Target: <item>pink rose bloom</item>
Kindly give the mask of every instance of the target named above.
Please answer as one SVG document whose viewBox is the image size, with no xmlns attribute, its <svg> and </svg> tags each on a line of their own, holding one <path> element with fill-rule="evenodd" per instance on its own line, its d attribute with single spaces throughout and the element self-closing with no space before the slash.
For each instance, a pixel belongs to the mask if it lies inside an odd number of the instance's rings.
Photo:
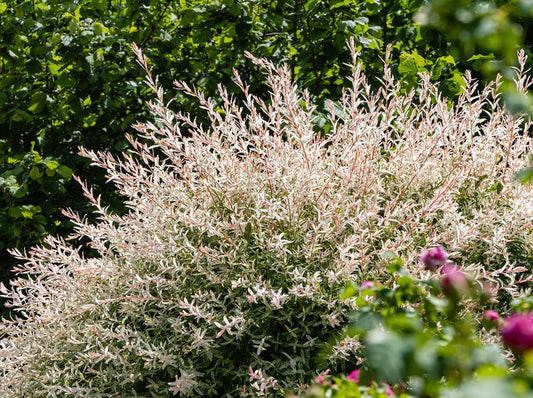
<svg viewBox="0 0 533 398">
<path fill-rule="evenodd" d="M 495 322 L 499 319 L 499 315 L 498 312 L 492 310 L 488 310 L 486 311 L 485 311 L 482 318 L 488 320 L 486 321 Z"/>
<path fill-rule="evenodd" d="M 523 313 L 519 314 L 513 314 L 506 320 L 501 333 L 503 342 L 515 352 L 524 352 L 533 349 L 533 315 L 529 313 Z"/>
<path fill-rule="evenodd" d="M 454 292 L 457 293 L 465 293 L 468 289 L 468 282 L 467 277 L 463 271 L 458 267 L 454 264 L 448 264 L 443 268 L 442 273 L 443 274 L 442 281 L 442 286 L 444 293 L 449 294 Z"/>
<path fill-rule="evenodd" d="M 437 246 L 431 249 L 426 250 L 420 255 L 419 259 L 424 265 L 427 270 L 435 271 L 439 267 L 444 265 L 448 259 L 448 255 L 442 246 Z"/>
<path fill-rule="evenodd" d="M 347 377 L 346 375 L 346 379 L 349 380 L 353 381 L 354 383 L 358 384 L 360 380 L 360 371 L 358 370 L 353 370 Z"/>
</svg>

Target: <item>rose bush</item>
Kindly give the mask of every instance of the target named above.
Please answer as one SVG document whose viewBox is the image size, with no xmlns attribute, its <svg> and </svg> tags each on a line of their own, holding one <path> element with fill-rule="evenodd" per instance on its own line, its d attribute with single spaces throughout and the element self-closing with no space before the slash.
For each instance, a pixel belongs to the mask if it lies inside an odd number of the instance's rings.
<svg viewBox="0 0 533 398">
<path fill-rule="evenodd" d="M 349 288 L 345 291 L 345 297 L 354 295 L 359 308 L 351 314 L 351 322 L 344 332 L 350 336 L 358 336 L 363 343 L 365 355 L 360 367 L 344 377 L 332 377 L 327 373 L 301 397 L 312 398 L 345 398 L 350 397 L 373 398 L 383 398 L 387 396 L 408 397 L 471 397 L 476 393 L 493 398 L 528 398 L 533 392 L 533 316 L 529 313 L 515 313 L 498 326 L 499 315 L 496 311 L 487 310 L 478 318 L 479 310 L 490 302 L 482 288 L 466 289 L 467 275 L 454 265 L 446 272 L 432 274 L 427 280 L 412 276 L 403 266 L 403 260 L 395 258 L 388 269 L 391 273 L 389 286 L 380 285 L 366 286 L 362 291 Z M 527 305 L 527 299 L 516 299 L 514 310 Z M 517 356 L 513 358 L 504 348 L 509 347 Z M 492 332 L 483 329 L 482 324 L 489 330 L 496 329 Z"/>
</svg>

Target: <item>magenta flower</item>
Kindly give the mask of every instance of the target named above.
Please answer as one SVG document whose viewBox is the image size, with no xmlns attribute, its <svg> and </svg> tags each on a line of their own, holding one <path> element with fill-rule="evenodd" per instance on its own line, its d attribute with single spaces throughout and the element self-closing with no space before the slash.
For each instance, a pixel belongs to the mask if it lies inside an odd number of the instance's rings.
<svg viewBox="0 0 533 398">
<path fill-rule="evenodd" d="M 448 294 L 453 293 L 465 293 L 468 289 L 468 282 L 467 277 L 463 271 L 459 267 L 454 264 L 450 263 L 444 267 L 442 271 L 441 271 L 443 275 L 442 280 L 442 286 L 444 293 Z"/>
<path fill-rule="evenodd" d="M 439 267 L 444 265 L 448 259 L 448 255 L 442 246 L 436 246 L 436 247 L 426 250 L 420 255 L 419 259 L 424 265 L 427 270 L 435 271 Z"/>
<path fill-rule="evenodd" d="M 529 313 L 522 313 L 520 314 L 513 314 L 506 320 L 501 333 L 503 342 L 511 349 L 516 352 L 524 352 L 533 349 L 533 315 Z"/>
<path fill-rule="evenodd" d="M 347 377 L 346 375 L 346 379 L 349 380 L 353 381 L 354 383 L 358 384 L 360 380 L 360 371 L 358 370 L 353 370 Z"/>
</svg>

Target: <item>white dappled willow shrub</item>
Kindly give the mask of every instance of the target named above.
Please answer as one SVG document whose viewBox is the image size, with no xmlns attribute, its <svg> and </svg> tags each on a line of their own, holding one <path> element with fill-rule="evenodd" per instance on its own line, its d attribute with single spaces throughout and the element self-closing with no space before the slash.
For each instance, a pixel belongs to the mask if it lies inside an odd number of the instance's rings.
<svg viewBox="0 0 533 398">
<path fill-rule="evenodd" d="M 280 396 L 303 389 L 327 366 L 338 372 L 350 370 L 358 359 L 358 342 L 348 338 L 337 343 L 323 363 L 315 360 L 330 337 L 340 330 L 353 303 L 340 300 L 339 293 L 348 281 L 386 277 L 384 253 L 393 252 L 404 258 L 412 273 L 424 272 L 416 258 L 423 248 L 441 243 L 457 259 L 482 250 L 482 261 L 464 264 L 481 279 L 491 280 L 495 287 L 516 295 L 530 273 L 509 251 L 509 242 L 531 243 L 533 190 L 514 181 L 514 173 L 525 165 L 533 144 L 527 133 L 529 123 L 506 112 L 498 102 L 495 83 L 479 90 L 467 73 L 464 92 L 454 106 L 440 96 L 429 76 L 422 76 L 417 92 L 403 96 L 387 65 L 380 90 L 370 88 L 355 55 L 351 86 L 328 115 L 333 129 L 327 136 L 315 132 L 314 108 L 307 94 L 291 84 L 289 69 L 249 56 L 264 69 L 270 92 L 262 99 L 251 94 L 236 73 L 234 78 L 243 91 L 243 102 L 229 98 L 224 88 L 220 88 L 221 106 L 179 81 L 175 87 L 198 100 L 210 123 L 202 127 L 192 116 L 171 110 L 139 49 L 134 48 L 157 98 L 149 104 L 156 120 L 134 126 L 142 140 L 130 136 L 132 150 L 120 157 L 81 149 L 82 154 L 107 171 L 109 178 L 127 199 L 129 214 L 121 216 L 110 214 L 84 183 L 85 194 L 95 207 L 100 220 L 92 224 L 68 210 L 80 236 L 99 254 L 87 259 L 80 248 L 51 236 L 43 246 L 17 255 L 23 262 L 11 288 L 2 291 L 21 317 L 3 321 L 0 348 L 0 395 L 17 397 L 42 396 L 110 397 L 125 396 Z M 530 82 L 519 70 L 518 84 L 523 90 Z"/>
</svg>

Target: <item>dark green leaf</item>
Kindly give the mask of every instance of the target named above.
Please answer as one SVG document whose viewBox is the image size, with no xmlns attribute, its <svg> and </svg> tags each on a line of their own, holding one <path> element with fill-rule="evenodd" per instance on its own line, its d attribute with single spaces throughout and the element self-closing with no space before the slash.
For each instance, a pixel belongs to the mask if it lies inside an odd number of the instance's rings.
<svg viewBox="0 0 533 398">
<path fill-rule="evenodd" d="M 28 192 L 27 188 L 28 187 L 24 184 L 17 188 L 13 194 L 13 198 L 20 198 L 24 197 L 27 193 Z"/>
<path fill-rule="evenodd" d="M 41 113 L 43 110 L 45 106 L 46 102 L 46 94 L 42 92 L 38 92 L 34 94 L 33 94 L 31 98 L 30 104 L 28 108 L 29 111 L 33 113 Z"/>
<path fill-rule="evenodd" d="M 68 167 L 64 165 L 62 165 L 57 168 L 56 172 L 61 176 L 67 180 L 70 180 L 73 174 L 73 171 Z"/>
</svg>

